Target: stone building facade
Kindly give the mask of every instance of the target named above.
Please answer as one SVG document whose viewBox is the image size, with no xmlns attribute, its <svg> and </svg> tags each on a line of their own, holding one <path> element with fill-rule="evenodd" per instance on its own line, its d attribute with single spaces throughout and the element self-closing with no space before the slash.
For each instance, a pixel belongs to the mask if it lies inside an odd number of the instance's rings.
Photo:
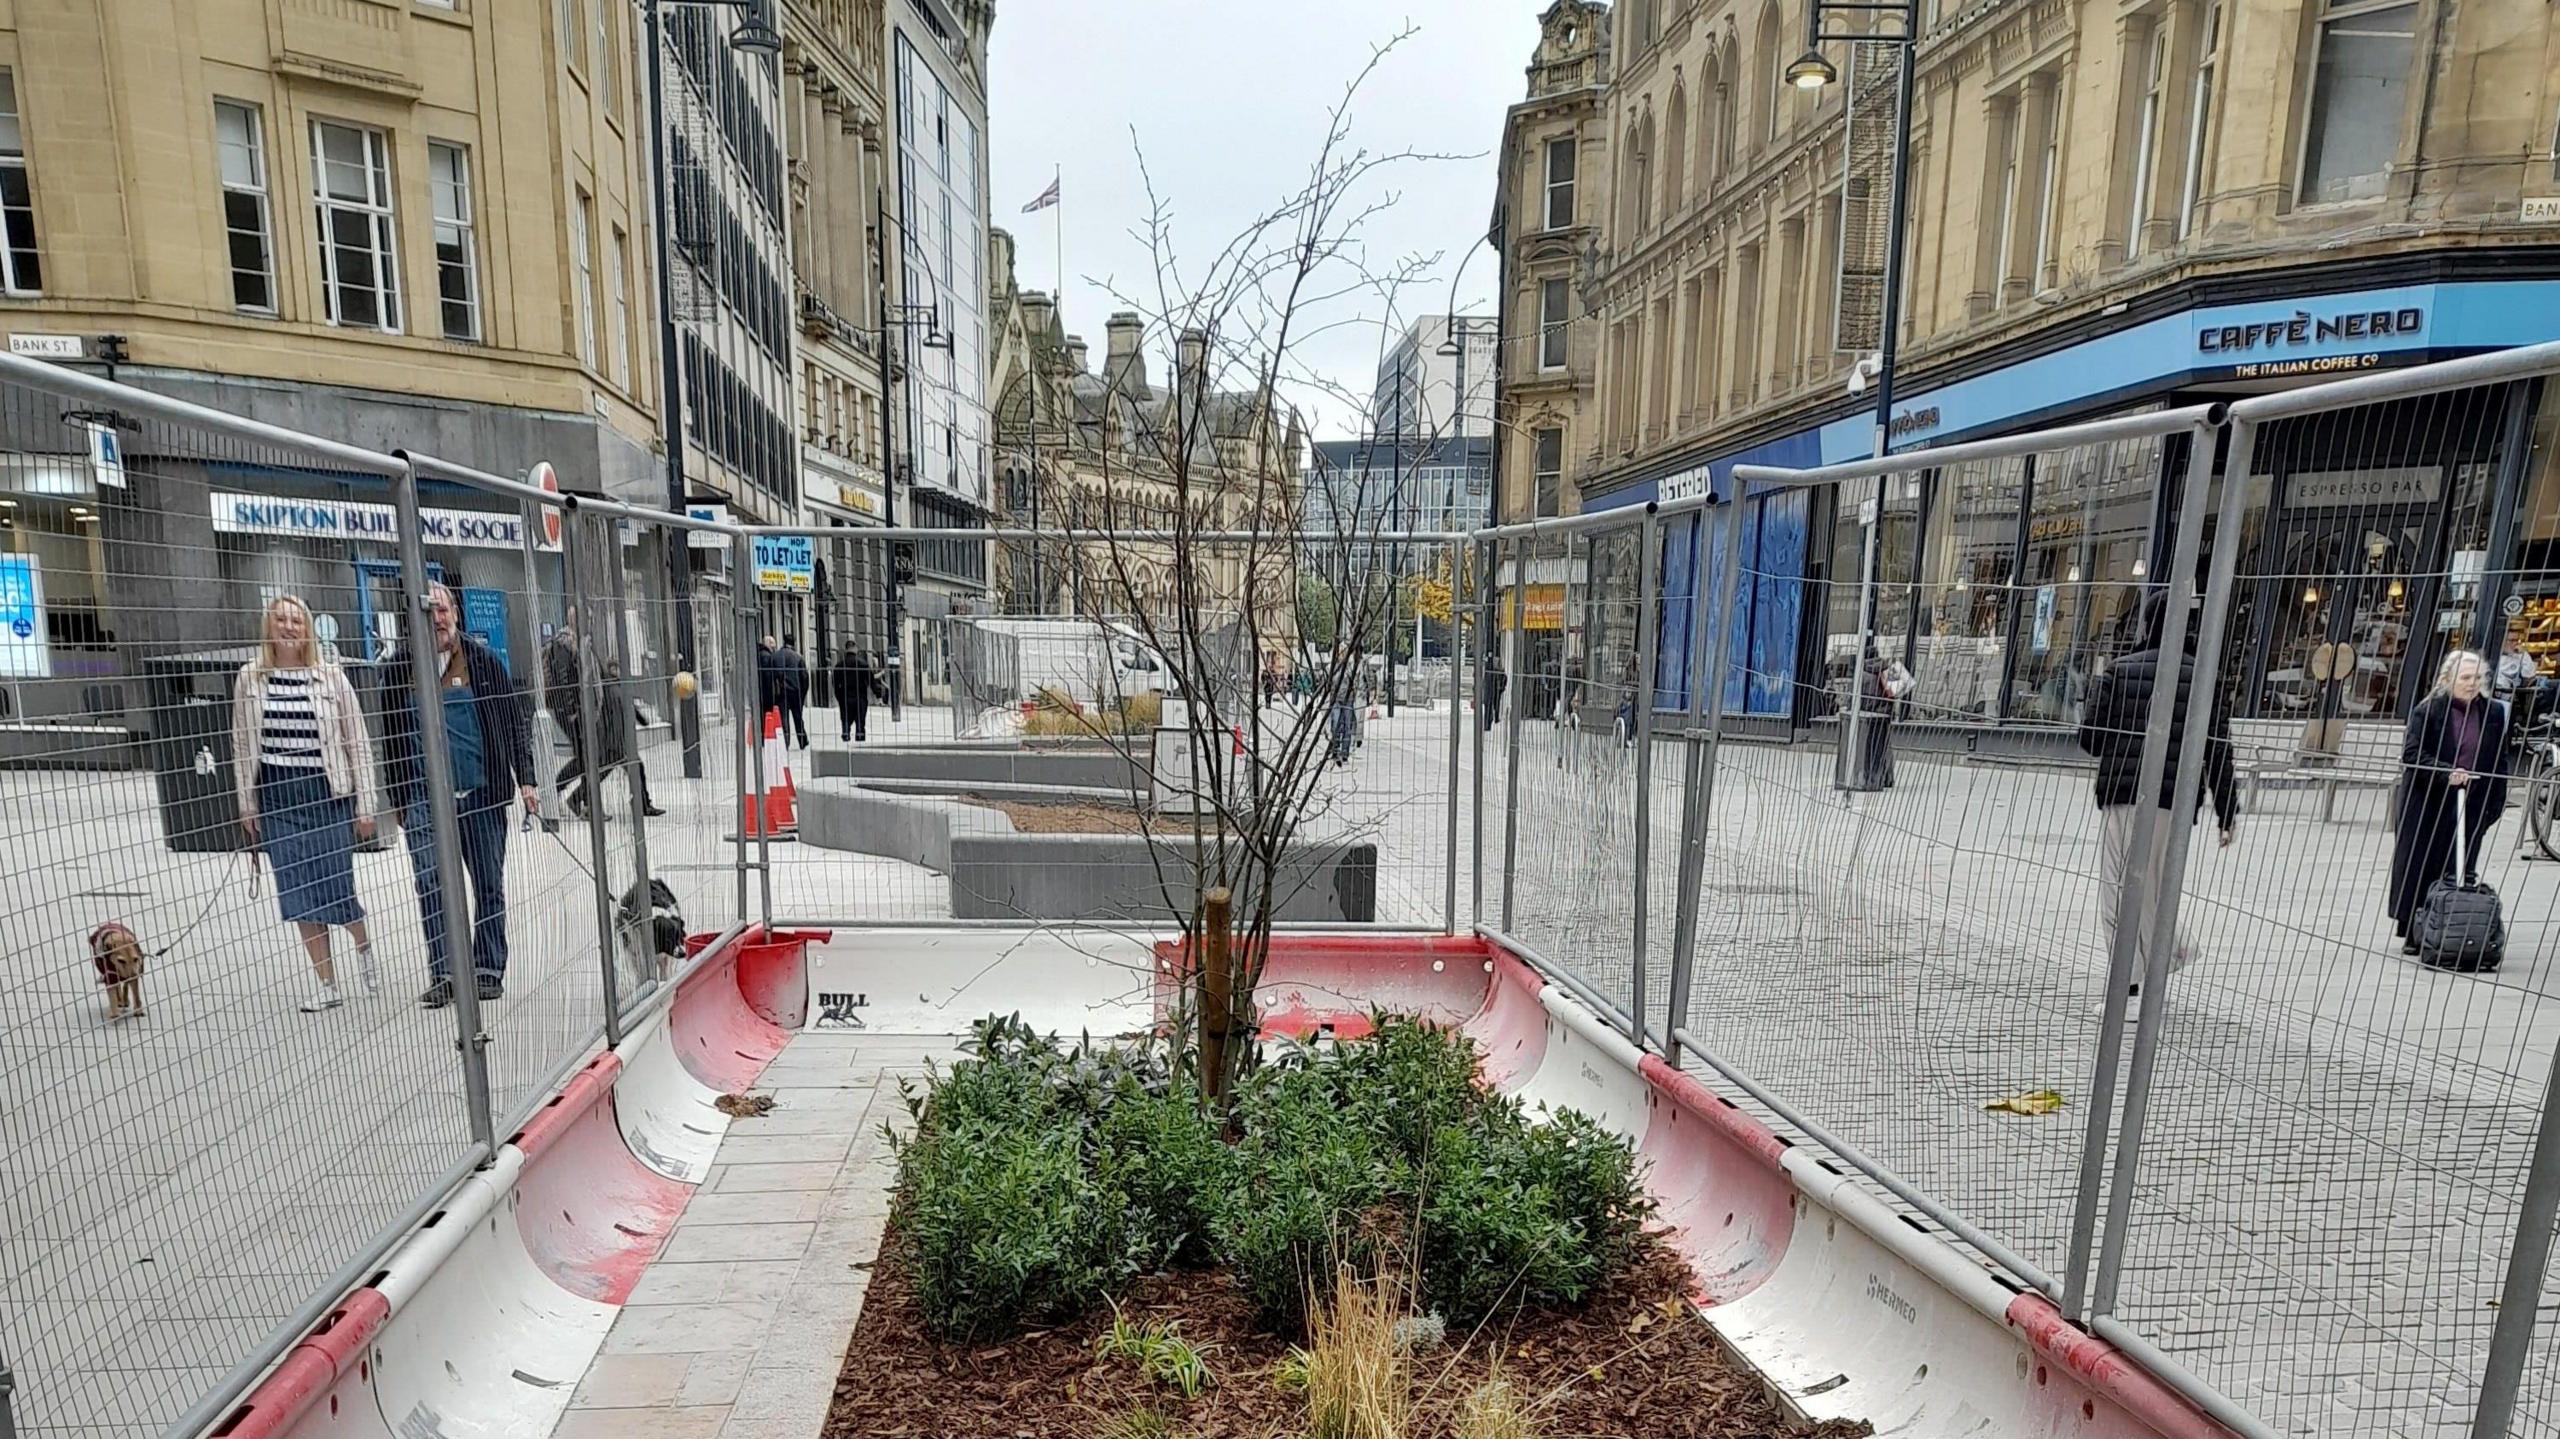
<svg viewBox="0 0 2560 1439">
<path fill-rule="evenodd" d="M 1016 528 L 1169 532 L 1185 512 L 1200 530 L 1269 533 L 1270 542 L 1197 546 L 1192 603 L 1210 630 L 1252 612 L 1253 625 L 1276 654 L 1294 645 L 1296 480 L 1307 444 L 1297 414 L 1259 384 L 1250 356 L 1221 356 L 1197 329 L 1174 335 L 1171 367 L 1160 382 L 1150 374 L 1146 323 L 1136 312 L 1115 312 L 1106 323 L 1106 354 L 1096 370 L 1083 337 L 1066 332 L 1052 296 L 1016 284 L 1012 238 L 996 230 L 990 252 L 991 307 L 998 344 L 989 392 L 995 406 L 997 523 Z M 997 548 L 996 606 L 1001 613 L 1101 617 L 1143 614 L 1163 622 L 1181 617 L 1185 600 L 1177 547 L 1163 541 L 1099 537 L 1049 545 L 1009 544 Z M 1244 377 L 1247 389 L 1220 388 L 1225 375 Z"/>
<path fill-rule="evenodd" d="M 404 447 L 514 477 L 547 460 L 567 489 L 663 504 L 645 114 L 634 10 L 593 0 L 494 5 L 357 0 L 78 0 L 0 8 L 1 331 L 76 343 L 83 368 L 222 410 L 384 450 Z M 61 483 L 49 465 L 17 463 L 0 476 L 0 551 L 42 576 L 50 685 L 22 684 L 8 705 L 17 718 L 116 721 L 143 702 L 134 678 L 144 658 L 245 642 L 268 595 L 301 593 L 356 658 L 377 649 L 394 617 L 384 485 L 277 454 L 251 454 L 168 425 L 124 430 L 124 484 Z M 442 486 L 426 502 L 463 518 L 431 527 L 430 556 L 522 667 L 542 617 L 528 613 L 515 507 Z M 12 448 L 28 454 L 64 430 L 30 398 L 10 397 Z M 557 554 L 544 548 L 533 563 L 540 583 L 557 587 Z M 631 568 L 664 564 L 652 539 L 625 554 Z"/>
<path fill-rule="evenodd" d="M 2149 0 L 2145 3 L 1920 1 L 1894 446 L 1907 449 L 2543 340 L 2560 331 L 2560 164 L 2553 155 L 2560 54 L 2549 9 L 2525 0 Z M 1513 109 L 1501 200 L 1509 252 L 1505 513 L 1537 507 L 1529 432 L 1564 429 L 1559 508 L 1622 506 L 1724 485 L 1734 462 L 1831 463 L 1871 451 L 1874 396 L 1851 391 L 1850 368 L 1876 345 L 1891 47 L 1832 46 L 1844 80 L 1809 94 L 1782 83 L 1807 34 L 1804 7 L 1751 0 L 1622 0 L 1611 16 L 1597 139 L 1582 129 L 1576 178 L 1605 173 L 1612 193 L 1575 219 L 1597 229 L 1579 255 L 1530 228 L 1534 136 L 1564 129 L 1563 106 L 1538 91 L 1567 7 L 1543 19 L 1530 101 Z M 1991 658 L 1944 665 L 1929 708 L 1950 723 L 2066 723 L 2168 539 L 2166 485 L 2183 447 L 2158 445 L 2066 473 L 1933 475 L 1869 516 L 1814 496 L 1753 502 L 1751 564 L 1788 580 L 1749 587 L 1746 712 L 1798 727 L 1821 720 L 1857 627 L 1848 586 L 1872 525 L 1883 557 L 1880 642 L 1915 661 L 1958 652 Z M 2488 600 L 2519 592 L 2560 656 L 2560 587 L 2549 583 L 2560 503 L 2531 446 L 2500 438 L 2542 413 L 2540 388 L 2525 385 L 2424 423 L 2373 415 L 2360 454 L 2303 433 L 2271 451 L 2261 564 L 2346 571 L 2313 614 L 2253 614 L 2241 711 L 2275 715 L 2300 702 L 2298 650 L 2335 639 L 2380 657 L 2350 709 L 2380 719 L 2403 711 L 2446 643 L 2496 646 Z M 2378 467 L 2411 474 L 2404 505 L 2351 517 L 2322 501 L 2333 475 Z M 1559 272 L 1577 282 L 1561 373 L 1537 364 L 1537 285 Z M 1664 553 L 1664 594 L 1685 615 L 1695 542 L 1682 535 Z M 2441 577 L 2482 567 L 2516 576 L 2497 596 Z M 2490 519 L 2505 507 L 2525 518 L 2493 554 Z M 1689 675 L 1664 671 L 1661 702 L 1697 693 Z M 2052 520 L 1993 535 L 1992 510 Z"/>
</svg>

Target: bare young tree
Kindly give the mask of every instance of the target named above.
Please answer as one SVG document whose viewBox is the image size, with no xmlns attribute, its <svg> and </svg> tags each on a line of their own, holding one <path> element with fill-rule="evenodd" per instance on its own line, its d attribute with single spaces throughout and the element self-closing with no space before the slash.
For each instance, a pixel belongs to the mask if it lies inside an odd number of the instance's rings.
<svg viewBox="0 0 2560 1439">
<path fill-rule="evenodd" d="M 1255 1005 L 1275 924 L 1316 873 L 1332 873 L 1358 837 L 1326 772 L 1349 759 L 1372 645 L 1395 644 L 1404 561 L 1436 562 L 1389 537 L 1399 510 L 1376 496 L 1418 494 L 1417 470 L 1441 436 L 1421 427 L 1352 473 L 1314 472 L 1308 484 L 1356 488 L 1350 503 L 1317 505 L 1313 532 L 1297 479 L 1304 415 L 1283 392 L 1319 396 L 1365 415 L 1366 405 L 1305 362 L 1309 342 L 1347 326 L 1376 326 L 1384 346 L 1397 328 L 1397 295 L 1432 269 L 1436 255 L 1370 264 L 1363 239 L 1370 221 L 1397 203 L 1386 183 L 1399 166 L 1454 158 L 1410 150 L 1371 151 L 1353 142 L 1355 101 L 1410 30 L 1379 45 L 1329 108 L 1326 133 L 1300 183 L 1194 267 L 1175 246 L 1172 205 L 1147 176 L 1149 208 L 1136 233 L 1149 252 L 1151 294 L 1118 296 L 1177 357 L 1164 392 L 1107 368 L 1096 392 L 1072 402 L 1076 479 L 1031 478 L 1050 487 L 1048 513 L 1066 517 L 1032 552 L 1089 623 L 1144 650 L 1169 711 L 1151 733 L 1131 695 L 1110 694 L 1091 727 L 1157 783 L 1159 807 L 1141 821 L 1165 910 L 1178 925 L 1187 1004 L 1174 1023 L 1208 1097 L 1220 1103 L 1252 1060 Z M 1269 678 L 1285 662 L 1292 694 L 1277 704 Z"/>
</svg>

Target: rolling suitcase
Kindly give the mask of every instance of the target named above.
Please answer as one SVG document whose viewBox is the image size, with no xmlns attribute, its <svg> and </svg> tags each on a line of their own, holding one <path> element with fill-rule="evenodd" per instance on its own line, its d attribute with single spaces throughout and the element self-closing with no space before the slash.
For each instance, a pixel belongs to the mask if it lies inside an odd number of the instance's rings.
<svg viewBox="0 0 2560 1439">
<path fill-rule="evenodd" d="M 2486 883 L 2468 879 L 2466 794 L 2456 789 L 2455 868 L 2450 876 L 2433 881 L 2421 899 L 2414 929 L 2421 964 L 2461 973 L 2495 972 L 2502 962 L 2506 936 L 2501 903 L 2496 891 Z"/>
</svg>

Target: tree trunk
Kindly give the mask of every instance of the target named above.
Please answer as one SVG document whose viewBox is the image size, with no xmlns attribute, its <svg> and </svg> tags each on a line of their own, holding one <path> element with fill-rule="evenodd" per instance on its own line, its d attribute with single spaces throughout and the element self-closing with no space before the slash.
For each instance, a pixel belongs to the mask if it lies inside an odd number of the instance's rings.
<svg viewBox="0 0 2560 1439">
<path fill-rule="evenodd" d="M 1235 983 L 1232 937 L 1232 893 L 1222 885 L 1208 890 L 1202 895 L 1202 922 L 1197 932 L 1200 946 L 1198 1023 L 1200 1069 L 1205 1096 L 1214 1107 L 1223 1109 L 1230 1086 Z"/>
</svg>

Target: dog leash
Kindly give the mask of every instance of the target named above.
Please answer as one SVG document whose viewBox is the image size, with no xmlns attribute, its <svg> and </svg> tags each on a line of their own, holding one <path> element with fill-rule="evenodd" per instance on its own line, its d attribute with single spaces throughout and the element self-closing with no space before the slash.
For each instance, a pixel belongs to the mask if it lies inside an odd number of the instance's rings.
<svg viewBox="0 0 2560 1439">
<path fill-rule="evenodd" d="M 193 919 L 166 944 L 148 953 L 146 958 L 155 961 L 164 957 L 175 949 L 209 918 L 215 907 L 224 897 L 231 883 L 228 879 L 219 884 Z M 243 852 L 247 865 L 247 881 L 251 900 L 258 897 L 263 869 L 260 851 L 253 847 Z"/>
</svg>

